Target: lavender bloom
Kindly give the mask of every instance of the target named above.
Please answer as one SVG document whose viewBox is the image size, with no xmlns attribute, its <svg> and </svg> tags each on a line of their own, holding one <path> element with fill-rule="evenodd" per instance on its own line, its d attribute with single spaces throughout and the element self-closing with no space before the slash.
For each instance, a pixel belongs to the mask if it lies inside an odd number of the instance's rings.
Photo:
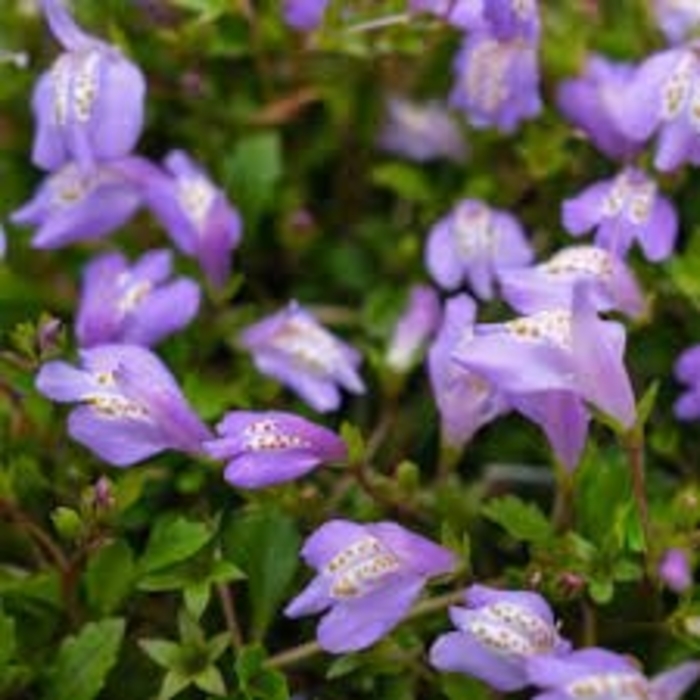
<svg viewBox="0 0 700 700">
<path fill-rule="evenodd" d="M 559 636 L 551 609 L 541 595 L 524 591 L 502 591 L 479 585 L 473 585 L 464 593 L 468 608 L 451 607 L 449 614 L 458 631 L 440 636 L 431 648 L 430 661 L 433 666 L 442 671 L 463 673 L 478 678 L 499 691 L 509 692 L 525 688 L 529 683 L 526 666 L 529 659 L 536 657 L 547 659 L 569 653 L 571 645 Z"/>
<path fill-rule="evenodd" d="M 434 289 L 426 285 L 416 285 L 411 290 L 410 296 L 407 307 L 396 324 L 389 346 L 386 359 L 387 365 L 396 372 L 405 373 L 417 362 L 425 345 L 430 339 L 436 330 L 440 322 L 441 311 L 439 298 Z"/>
<path fill-rule="evenodd" d="M 437 222 L 430 231 L 426 249 L 426 265 L 431 275 L 440 286 L 448 290 L 454 290 L 466 279 L 476 295 L 483 299 L 491 299 L 494 295 L 494 281 L 504 269 L 520 267 L 529 264 L 533 257 L 533 252 L 518 221 L 508 213 L 488 207 L 481 201 L 468 199 L 460 202 L 448 215 Z"/>
<path fill-rule="evenodd" d="M 79 404 L 69 415 L 68 431 L 72 438 L 87 447 L 105 461 L 115 466 L 128 466 L 167 449 L 178 450 L 193 454 L 201 453 L 201 443 L 210 437 L 209 431 L 191 409 L 172 375 L 157 357 L 145 348 L 129 345 L 104 345 L 80 351 L 82 367 L 78 368 L 62 361 L 52 361 L 43 365 L 36 379 L 37 390 L 54 401 Z"/>
<path fill-rule="evenodd" d="M 333 432 L 293 414 L 273 411 L 264 412 L 236 411 L 228 413 L 216 428 L 219 438 L 205 443 L 204 449 L 212 458 L 229 460 L 225 473 L 225 479 L 234 486 L 249 489 L 263 488 L 293 480 L 311 471 L 323 463 L 344 461 L 347 456 L 347 449 L 344 442 Z"/>
<path fill-rule="evenodd" d="M 693 574 L 688 554 L 685 550 L 677 548 L 671 548 L 665 552 L 659 564 L 658 571 L 659 578 L 672 590 L 677 593 L 682 593 L 692 586 L 693 582 Z"/>
<path fill-rule="evenodd" d="M 395 97 L 388 100 L 388 112 L 386 121 L 379 136 L 379 146 L 385 150 L 418 162 L 423 162 L 438 158 L 444 158 L 459 162 L 463 161 L 466 153 L 464 141 L 457 125 L 447 110 L 439 102 L 430 102 L 423 105 Z"/>
<path fill-rule="evenodd" d="M 430 13 L 442 18 L 451 25 L 461 29 L 473 30 L 482 27 L 484 23 L 483 11 L 484 0 L 409 0 L 409 11 Z"/>
<path fill-rule="evenodd" d="M 436 340 L 429 351 L 428 370 L 432 391 L 440 414 L 442 440 L 443 444 L 453 450 L 460 450 L 480 428 L 508 410 L 507 403 L 488 381 L 466 369 L 455 361 L 453 355 L 472 340 L 476 306 L 471 298 L 463 293 L 447 301 L 442 325 Z"/>
<path fill-rule="evenodd" d="M 564 202 L 562 211 L 564 227 L 574 236 L 579 236 L 595 228 L 595 244 L 619 257 L 624 257 L 636 238 L 648 260 L 659 261 L 672 255 L 678 231 L 678 218 L 671 202 L 659 194 L 655 182 L 639 169 L 627 167 L 613 179 L 596 182 L 577 196 Z"/>
<path fill-rule="evenodd" d="M 635 67 L 631 64 L 611 62 L 602 56 L 594 55 L 588 58 L 584 72 L 580 77 L 564 81 L 559 87 L 557 95 L 557 103 L 560 110 L 567 119 L 584 132 L 596 148 L 612 159 L 627 159 L 634 156 L 642 149 L 643 143 L 628 138 L 621 130 L 614 117 L 612 106 L 619 95 L 628 85 L 635 71 Z"/>
<path fill-rule="evenodd" d="M 505 133 L 513 132 L 522 120 L 536 116 L 541 111 L 541 100 L 539 94 L 539 73 L 537 49 L 534 44 L 519 38 L 500 40 L 489 31 L 475 31 L 467 36 L 455 60 L 454 69 L 456 80 L 449 98 L 450 106 L 463 110 L 470 124 L 477 128 L 494 127 Z"/>
<path fill-rule="evenodd" d="M 681 420 L 692 420 L 700 417 L 700 344 L 685 350 L 677 360 L 674 372 L 677 379 L 681 383 L 689 385 L 686 392 L 675 403 L 674 410 L 675 416 Z"/>
<path fill-rule="evenodd" d="M 672 171 L 686 162 L 700 165 L 700 138 L 698 112 L 700 89 L 700 44 L 696 43 L 655 54 L 642 63 L 628 87 L 612 105 L 615 118 L 620 128 L 629 138 L 640 142 L 648 140 L 653 134 L 659 134 L 654 162 L 655 167 L 662 171 Z"/>
<path fill-rule="evenodd" d="M 536 696 L 534 700 L 575 700 L 584 697 L 590 700 L 633 700 L 638 698 L 648 700 L 677 700 L 696 680 L 700 674 L 700 664 L 693 662 L 682 664 L 649 680 L 643 674 L 629 658 L 597 647 L 579 650 L 560 658 L 533 658 L 528 663 L 528 672 L 531 682 L 548 690 Z"/>
<path fill-rule="evenodd" d="M 328 0 L 284 0 L 283 5 L 283 13 L 286 23 L 295 29 L 301 31 L 310 31 L 318 27 L 321 23 L 328 4 Z"/>
<path fill-rule="evenodd" d="M 241 336 L 241 344 L 253 354 L 255 364 L 259 371 L 276 379 L 290 388 L 315 410 L 322 412 L 337 410 L 341 401 L 340 387 L 357 394 L 364 393 L 365 387 L 356 370 L 362 359 L 357 351 L 333 335 L 317 322 L 314 316 L 295 302 L 291 302 L 286 308 L 247 328 Z"/>
<path fill-rule="evenodd" d="M 657 22 L 669 42 L 676 44 L 685 40 L 692 32 L 700 27 L 700 6 L 696 0 L 654 0 L 654 10 Z"/>
<path fill-rule="evenodd" d="M 41 0 L 41 5 L 53 34 L 65 50 L 56 60 L 50 70 L 40 78 L 33 96 L 33 109 L 37 125 L 32 157 L 35 164 L 47 170 L 54 170 L 74 160 L 84 169 L 94 166 L 96 162 L 120 158 L 133 150 L 142 129 L 145 82 L 139 69 L 125 58 L 118 49 L 83 32 L 74 22 L 61 0 Z"/>
<path fill-rule="evenodd" d="M 229 278 L 231 262 L 231 253 L 239 244 L 242 233 L 242 222 L 238 213 L 227 200 L 225 193 L 214 185 L 208 177 L 183 151 L 173 151 L 165 159 L 167 174 L 149 163 L 142 161 L 129 168 L 129 176 L 142 186 L 147 204 L 164 227 L 182 253 L 197 258 L 210 281 L 217 287 L 223 286 Z"/>
<path fill-rule="evenodd" d="M 572 246 L 559 251 L 548 260 L 533 267 L 503 271 L 501 275 L 502 294 L 505 300 L 520 313 L 529 314 L 553 308 L 562 308 L 572 305 L 574 285 L 582 281 L 588 281 L 594 305 L 600 310 L 618 309 L 632 317 L 639 317 L 644 312 L 644 299 L 632 272 L 623 261 L 602 248 L 591 246 Z"/>
<path fill-rule="evenodd" d="M 540 32 L 540 21 L 537 0 L 488 0 L 484 5 L 483 15 L 489 29 L 496 37 L 502 40 L 520 39 L 532 42 L 536 42 L 539 38 Z"/>
<path fill-rule="evenodd" d="M 317 632 L 319 644 L 330 653 L 342 653 L 360 650 L 373 644 L 397 625 L 419 595 L 428 578 L 451 572 L 455 565 L 455 556 L 446 549 L 391 522 L 359 524 L 343 520 L 334 520 L 323 525 L 306 541 L 301 555 L 318 573 L 308 586 L 286 608 L 285 615 L 295 618 L 330 609 L 321 621 Z"/>
<path fill-rule="evenodd" d="M 52 249 L 79 241 L 96 239 L 108 235 L 128 221 L 142 205 L 142 197 L 137 187 L 119 167 L 133 158 L 106 164 L 102 164 L 84 173 L 76 163 L 68 163 L 48 177 L 31 200 L 11 215 L 11 221 L 15 224 L 38 227 L 31 243 L 35 248 Z"/>
<path fill-rule="evenodd" d="M 543 429 L 561 462 L 572 470 L 576 465 L 585 442 L 589 416 L 582 401 L 588 401 L 626 428 L 631 427 L 635 419 L 634 394 L 624 364 L 625 332 L 620 324 L 599 319 L 585 283 L 574 288 L 572 307 L 544 311 L 503 323 L 477 326 L 474 338 L 460 347 L 453 357 L 466 368 L 484 377 L 503 393 L 511 405 Z"/>
<path fill-rule="evenodd" d="M 145 254 L 130 268 L 125 257 L 117 253 L 108 253 L 92 261 L 85 270 L 82 295 L 76 321 L 76 335 L 81 348 L 110 343 L 120 343 L 151 346 L 188 325 L 197 314 L 200 298 L 199 288 L 193 281 L 183 278 L 168 282 L 172 266 L 172 253 L 166 250 L 159 250 Z"/>
</svg>

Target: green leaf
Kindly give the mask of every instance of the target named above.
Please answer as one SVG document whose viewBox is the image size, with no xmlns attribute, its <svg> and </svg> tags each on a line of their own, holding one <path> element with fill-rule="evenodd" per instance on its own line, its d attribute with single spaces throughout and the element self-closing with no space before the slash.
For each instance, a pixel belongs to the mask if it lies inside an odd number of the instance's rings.
<svg viewBox="0 0 700 700">
<path fill-rule="evenodd" d="M 168 640 L 156 639 L 142 639 L 137 642 L 139 646 L 149 658 L 162 667 L 170 669 L 174 668 L 177 669 L 181 661 L 182 654 L 182 650 L 180 646 L 174 642 Z"/>
<path fill-rule="evenodd" d="M 14 619 L 5 613 L 4 609 L 0 605 L 0 679 L 2 678 L 9 664 L 13 660 L 16 650 L 16 629 Z"/>
<path fill-rule="evenodd" d="M 283 675 L 277 671 L 264 667 L 266 655 L 263 649 L 258 644 L 242 649 L 237 658 L 235 667 L 240 689 L 245 700 L 288 700 L 289 694 L 286 681 Z"/>
<path fill-rule="evenodd" d="M 549 521 L 538 507 L 531 503 L 526 503 L 514 496 L 511 495 L 491 500 L 483 507 L 482 512 L 485 517 L 503 527 L 514 539 L 540 546 L 547 546 L 554 537 L 554 531 Z"/>
<path fill-rule="evenodd" d="M 227 692 L 223 678 L 219 670 L 215 666 L 211 665 L 205 669 L 194 677 L 194 684 L 200 689 L 213 695 L 224 696 Z"/>
<path fill-rule="evenodd" d="M 264 510 L 253 511 L 231 519 L 222 532 L 222 546 L 224 555 L 244 571 L 248 579 L 247 591 L 251 613 L 251 632 L 253 639 L 258 640 L 262 638 L 287 590 L 297 568 L 300 539 L 294 521 L 279 511 L 269 508 Z"/>
<path fill-rule="evenodd" d="M 83 531 L 83 524 L 80 516 L 75 510 L 65 507 L 57 507 L 51 514 L 51 519 L 57 532 L 62 539 L 68 542 L 73 541 L 79 538 Z"/>
<path fill-rule="evenodd" d="M 360 464 L 364 459 L 366 446 L 360 429 L 345 420 L 340 427 L 340 435 L 342 439 L 346 444 L 348 452 L 348 464 Z"/>
<path fill-rule="evenodd" d="M 375 167 L 371 174 L 371 179 L 374 184 L 389 190 L 402 199 L 410 202 L 423 203 L 429 202 L 434 196 L 428 177 L 423 171 L 415 167 L 401 163 L 388 163 Z"/>
<path fill-rule="evenodd" d="M 116 663 L 125 628 L 124 619 L 106 619 L 95 623 L 89 623 L 83 627 L 77 636 L 69 637 L 62 643 L 56 659 L 49 672 L 45 690 L 45 700 L 93 700 L 103 687 L 108 673 Z"/>
<path fill-rule="evenodd" d="M 103 615 L 111 614 L 121 603 L 129 593 L 133 583 L 135 573 L 134 556 L 128 545 L 122 539 L 117 541 L 101 549 L 89 561 L 85 575 L 86 590 L 88 602 L 92 608 Z"/>
<path fill-rule="evenodd" d="M 259 216 L 266 211 L 274 200 L 275 191 L 283 171 L 281 141 L 277 132 L 272 131 L 257 133 L 241 139 L 234 148 L 231 157 L 225 162 L 225 179 L 231 190 L 230 194 L 238 207 L 242 210 L 244 220 L 248 223 L 256 221 Z"/>
<path fill-rule="evenodd" d="M 168 700 L 176 695 L 192 683 L 192 679 L 188 676 L 186 676 L 177 671 L 169 671 L 166 675 L 164 679 L 158 696 L 158 700 Z"/>
<path fill-rule="evenodd" d="M 208 605 L 211 595 L 209 582 L 200 582 L 190 585 L 183 590 L 183 594 L 185 605 L 188 611 L 194 618 L 199 619 Z"/>
<path fill-rule="evenodd" d="M 660 385 L 660 381 L 654 381 L 649 386 L 640 400 L 637 405 L 637 416 L 635 425 L 639 429 L 645 426 L 655 406 L 658 396 Z"/>
<path fill-rule="evenodd" d="M 176 518 L 167 517 L 159 519 L 152 532 L 145 551 L 139 563 L 139 569 L 142 574 L 147 574 L 183 561 L 194 555 L 208 543 L 213 534 L 205 524 L 187 520 L 181 517 Z"/>
<path fill-rule="evenodd" d="M 603 606 L 612 600 L 614 593 L 614 586 L 612 581 L 608 580 L 595 579 L 590 582 L 588 588 L 591 597 L 593 601 Z"/>
<path fill-rule="evenodd" d="M 483 683 L 475 679 L 459 674 L 447 673 L 445 674 L 440 674 L 440 685 L 445 697 L 449 700 L 488 700 L 492 697 L 491 693 Z"/>
</svg>

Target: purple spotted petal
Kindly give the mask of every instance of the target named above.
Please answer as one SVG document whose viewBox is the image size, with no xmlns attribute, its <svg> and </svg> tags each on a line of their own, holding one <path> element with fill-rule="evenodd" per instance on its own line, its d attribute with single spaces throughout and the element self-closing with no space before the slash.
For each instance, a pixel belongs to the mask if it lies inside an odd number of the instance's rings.
<svg viewBox="0 0 700 700">
<path fill-rule="evenodd" d="M 76 334 L 81 348 L 108 343 L 122 343 L 148 346 L 153 345 L 169 335 L 185 327 L 197 313 L 200 295 L 198 286 L 190 280 L 180 279 L 167 283 L 171 267 L 171 252 L 163 250 L 147 253 L 130 268 L 124 257 L 118 254 L 106 254 L 93 261 L 86 268 L 81 299 L 76 321 Z"/>
<path fill-rule="evenodd" d="M 239 411 L 229 413 L 216 428 L 220 438 L 204 445 L 205 451 L 215 459 L 226 459 L 228 463 L 224 478 L 234 485 L 245 488 L 261 488 L 292 480 L 308 472 L 325 462 L 336 462 L 346 459 L 346 447 L 342 440 L 331 431 L 293 414 L 277 412 L 257 412 Z"/>
<path fill-rule="evenodd" d="M 322 525 L 306 542 L 302 551 L 303 558 L 317 570 L 317 577 L 286 607 L 285 614 L 293 618 L 330 608 L 318 627 L 318 640 L 322 648 L 333 653 L 356 651 L 367 647 L 389 632 L 408 612 L 429 577 L 452 570 L 456 560 L 450 552 L 390 522 L 363 524 L 337 520 Z"/>
<path fill-rule="evenodd" d="M 128 345 L 104 345 L 81 351 L 82 370 L 77 370 L 62 362 L 49 362 L 41 368 L 36 381 L 37 389 L 53 400 L 80 403 L 69 418 L 69 431 L 72 436 L 108 462 L 118 466 L 126 466 L 166 449 L 177 449 L 192 453 L 201 453 L 201 443 L 210 437 L 209 431 L 190 408 L 171 374 L 157 357 L 144 348 Z"/>
<path fill-rule="evenodd" d="M 507 40 L 498 40 L 487 30 L 472 32 L 468 34 L 455 60 L 454 66 L 455 82 L 449 98 L 450 106 L 463 111 L 470 124 L 477 128 L 494 127 L 505 133 L 513 132 L 522 121 L 536 116 L 541 111 L 541 101 L 539 93 L 539 69 L 536 45 L 518 38 Z"/>
<path fill-rule="evenodd" d="M 11 219 L 16 224 L 37 227 L 32 243 L 33 247 L 51 249 L 82 240 L 91 240 L 108 235 L 126 223 L 142 205 L 142 197 L 136 185 L 120 172 L 117 163 L 100 166 L 83 174 L 75 163 L 69 163 L 47 178 L 30 201 L 12 214 Z"/>
<path fill-rule="evenodd" d="M 140 70 L 130 62 L 114 47 L 86 34 L 77 26 L 60 0 L 42 0 L 42 6 L 52 31 L 65 50 L 55 61 L 51 69 L 40 78 L 32 102 L 37 131 L 33 149 L 33 160 L 39 167 L 53 171 L 72 161 L 76 161 L 85 171 L 101 162 L 123 157 L 132 151 L 140 135 L 144 118 L 145 80 Z"/>
<path fill-rule="evenodd" d="M 361 358 L 358 352 L 332 334 L 317 322 L 313 315 L 294 302 L 286 308 L 246 328 L 240 338 L 242 346 L 252 353 L 258 371 L 271 376 L 289 387 L 311 406 L 320 412 L 336 410 L 341 402 L 340 388 L 355 393 L 364 393 L 364 385 L 357 371 Z"/>
</svg>

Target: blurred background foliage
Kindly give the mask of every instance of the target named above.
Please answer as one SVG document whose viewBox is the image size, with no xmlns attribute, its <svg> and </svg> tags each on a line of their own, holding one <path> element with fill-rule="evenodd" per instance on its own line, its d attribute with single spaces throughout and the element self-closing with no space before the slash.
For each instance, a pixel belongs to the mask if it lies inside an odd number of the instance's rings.
<svg viewBox="0 0 700 700">
<path fill-rule="evenodd" d="M 425 375 L 418 370 L 397 393 L 382 362 L 388 338 L 411 283 L 428 279 L 421 260 L 427 228 L 461 198 L 478 196 L 521 217 L 541 257 L 570 242 L 560 227 L 560 202 L 613 170 L 553 107 L 557 83 L 578 72 L 590 50 L 635 62 L 663 44 L 642 0 L 543 2 L 543 114 L 510 136 L 464 128 L 470 151 L 465 163 L 416 164 L 385 154 L 375 145 L 389 95 L 442 99 L 449 89 L 458 35 L 429 17 L 366 32 L 353 29 L 365 21 L 402 11 L 402 1 L 335 1 L 323 30 L 307 37 L 283 27 L 278 0 L 76 0 L 80 24 L 120 46 L 145 71 L 149 86 L 147 123 L 139 152 L 158 161 L 173 147 L 189 151 L 225 190 L 245 218 L 244 240 L 235 255 L 235 276 L 226 295 L 210 295 L 196 322 L 159 351 L 204 419 L 213 423 L 229 408 L 283 408 L 309 415 L 309 410 L 277 384 L 257 374 L 235 342 L 240 328 L 294 298 L 316 310 L 320 318 L 364 352 L 368 395 L 348 401 L 341 415 L 327 421 L 357 442 L 383 437 L 372 459 L 379 500 L 368 496 L 349 475 L 326 470 L 292 485 L 252 494 L 230 490 L 215 466 L 170 453 L 125 472 L 109 468 L 65 436 L 65 412 L 35 394 L 32 377 L 42 359 L 73 352 L 72 323 L 82 266 L 96 251 L 117 246 L 133 255 L 169 242 L 146 213 L 108 240 L 54 251 L 33 251 L 26 231 L 8 225 L 8 252 L 0 273 L 0 697 L 62 699 L 172 697 L 297 698 L 468 699 L 493 697 L 475 680 L 437 675 L 425 665 L 425 645 L 447 625 L 444 614 L 419 618 L 367 652 L 335 660 L 319 657 L 287 670 L 287 680 L 264 664 L 264 657 L 313 639 L 314 621 L 286 622 L 279 609 L 308 577 L 297 560 L 301 539 L 331 515 L 360 519 L 396 518 L 457 549 L 465 564 L 452 589 L 474 577 L 507 585 L 539 587 L 556 605 L 568 635 L 581 643 L 597 642 L 640 655 L 650 669 L 662 668 L 700 646 L 700 597 L 663 595 L 645 581 L 639 531 L 624 455 L 605 428 L 595 428 L 585 462 L 575 477 L 574 509 L 565 532 L 550 523 L 554 479 L 545 441 L 533 427 L 516 417 L 502 419 L 479 434 L 446 484 L 434 481 L 439 427 Z M 698 171 L 687 169 L 662 181 L 682 213 L 679 253 L 663 265 L 632 258 L 651 303 L 649 316 L 631 329 L 628 360 L 639 398 L 658 379 L 659 392 L 647 428 L 649 489 L 659 548 L 676 543 L 697 545 L 700 519 L 697 461 L 700 428 L 678 425 L 669 410 L 678 390 L 669 374 L 679 351 L 700 340 L 700 208 Z M 30 0 L 5 0 L 0 27 L 1 51 L 27 52 L 28 68 L 0 61 L 0 218 L 28 199 L 41 176 L 30 164 L 32 85 L 58 51 Z M 64 331 L 44 343 L 39 332 L 50 316 L 62 320 Z M 235 605 L 245 647 L 231 638 L 231 604 Z M 506 317 L 498 302 L 479 310 L 484 320 Z M 108 477 L 108 500 L 96 497 L 95 482 Z M 180 259 L 180 268 L 198 277 L 192 262 Z"/>
</svg>

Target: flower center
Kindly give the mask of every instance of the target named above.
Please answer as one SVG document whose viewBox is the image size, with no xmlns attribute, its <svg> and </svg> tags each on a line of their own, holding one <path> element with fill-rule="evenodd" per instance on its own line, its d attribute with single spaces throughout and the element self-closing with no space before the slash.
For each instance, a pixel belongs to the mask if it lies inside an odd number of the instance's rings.
<svg viewBox="0 0 700 700">
<path fill-rule="evenodd" d="M 496 240 L 496 234 L 491 224 L 491 211 L 482 204 L 470 202 L 459 207 L 452 218 L 452 230 L 458 252 L 462 258 L 467 259 L 484 256 L 489 257 L 495 246 Z"/>
<path fill-rule="evenodd" d="M 298 448 L 310 448 L 311 444 L 298 435 L 282 432 L 279 425 L 276 421 L 268 419 L 264 419 L 255 422 L 248 426 L 243 431 L 243 435 L 245 443 L 247 449 L 254 452 L 261 451 L 270 451 L 291 449 Z"/>
<path fill-rule="evenodd" d="M 51 79 L 53 91 L 53 112 L 54 122 L 60 126 L 65 126 L 71 118 L 83 123 L 87 122 L 91 117 L 98 94 L 100 61 L 101 57 L 99 50 L 90 50 L 79 53 L 65 53 L 56 60 L 51 71 Z"/>
<path fill-rule="evenodd" d="M 326 331 L 305 318 L 294 317 L 287 320 L 273 336 L 271 340 L 272 346 L 292 358 L 299 367 L 313 374 L 323 376 L 332 374 L 336 367 L 342 363 L 338 346 L 334 338 Z"/>
<path fill-rule="evenodd" d="M 566 691 L 571 697 L 589 700 L 607 700 L 611 698 L 618 700 L 651 700 L 652 696 L 647 682 L 637 674 L 630 672 L 619 672 L 615 673 L 604 673 L 590 676 L 574 681 L 567 686 Z"/>
<path fill-rule="evenodd" d="M 179 203 L 194 226 L 200 231 L 203 227 L 207 217 L 216 197 L 216 190 L 206 179 L 200 176 L 191 176 L 178 180 L 177 186 L 177 198 Z"/>
<path fill-rule="evenodd" d="M 602 279 L 609 279 L 612 275 L 612 262 L 609 253 L 602 249 L 590 247 L 578 247 L 561 251 L 553 256 L 548 262 L 543 263 L 538 267 L 545 273 L 554 277 L 576 276 L 581 274 Z"/>
<path fill-rule="evenodd" d="M 482 41 L 472 50 L 465 76 L 465 88 L 469 98 L 477 108 L 488 114 L 496 113 L 508 96 L 507 75 L 511 59 L 508 46 L 495 40 L 488 39 Z"/>
<path fill-rule="evenodd" d="M 662 118 L 667 121 L 675 118 L 679 115 L 690 96 L 692 85 L 692 79 L 693 73 L 696 67 L 696 61 L 691 52 L 687 52 L 681 59 L 672 73 L 662 88 Z"/>
<path fill-rule="evenodd" d="M 638 225 L 645 223 L 650 216 L 656 194 L 656 185 L 650 180 L 640 177 L 639 174 L 623 173 L 618 176 L 603 203 L 603 214 L 608 218 L 624 214 L 631 223 Z"/>
<path fill-rule="evenodd" d="M 551 626 L 539 617 L 531 613 L 522 607 L 505 602 L 501 602 L 483 608 L 480 612 L 507 626 L 514 632 L 519 634 L 528 640 L 529 645 L 538 653 L 547 653 L 553 650 L 555 643 L 555 633 Z"/>
<path fill-rule="evenodd" d="M 118 280 L 118 285 L 121 290 L 121 295 L 117 304 L 119 311 L 123 314 L 129 313 L 139 306 L 144 299 L 151 293 L 153 286 L 151 282 L 146 280 L 142 281 L 134 280 L 129 273 L 122 273 Z"/>
<path fill-rule="evenodd" d="M 367 536 L 350 545 L 339 553 L 326 566 L 323 572 L 332 578 L 331 595 L 335 598 L 340 599 L 355 598 L 364 594 L 375 587 L 377 583 L 400 568 L 401 561 L 374 536 Z"/>
<path fill-rule="evenodd" d="M 520 340 L 528 342 L 546 342 L 563 349 L 571 349 L 571 315 L 568 311 L 560 310 L 553 311 L 544 311 L 528 316 L 518 318 L 503 324 L 508 333 Z"/>
<path fill-rule="evenodd" d="M 149 415 L 147 410 L 143 406 L 132 401 L 123 396 L 116 394 L 96 394 L 85 398 L 84 401 L 94 409 L 97 413 L 106 418 L 142 420 L 148 419 Z"/>
</svg>

